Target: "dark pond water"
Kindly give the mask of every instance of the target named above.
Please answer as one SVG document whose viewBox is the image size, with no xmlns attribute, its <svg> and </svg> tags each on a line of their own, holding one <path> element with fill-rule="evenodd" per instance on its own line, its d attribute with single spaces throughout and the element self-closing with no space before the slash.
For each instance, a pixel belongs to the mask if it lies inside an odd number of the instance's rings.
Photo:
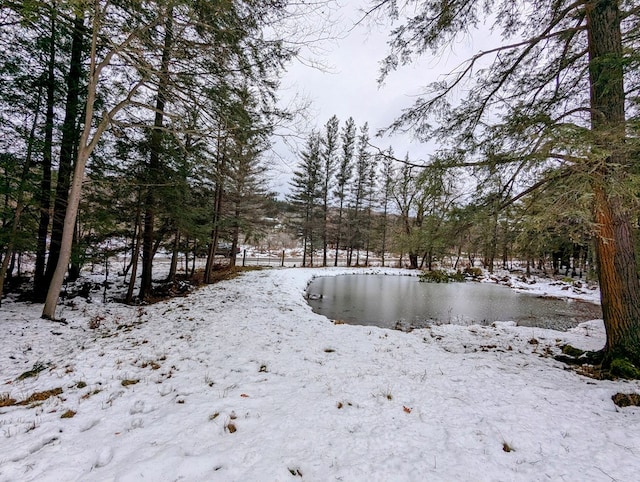
<svg viewBox="0 0 640 482">
<path fill-rule="evenodd" d="M 547 298 L 525 293 L 519 293 L 507 287 L 492 284 L 471 282 L 438 284 L 419 282 L 416 277 L 380 275 L 343 275 L 339 276 L 315 278 L 308 286 L 309 303 L 315 312 L 332 319 L 360 325 L 373 325 L 388 328 L 423 327 L 430 324 L 489 324 L 495 321 L 514 321 L 519 325 L 565 330 L 585 321 L 602 317 L 600 305 L 579 301 Z"/>
</svg>

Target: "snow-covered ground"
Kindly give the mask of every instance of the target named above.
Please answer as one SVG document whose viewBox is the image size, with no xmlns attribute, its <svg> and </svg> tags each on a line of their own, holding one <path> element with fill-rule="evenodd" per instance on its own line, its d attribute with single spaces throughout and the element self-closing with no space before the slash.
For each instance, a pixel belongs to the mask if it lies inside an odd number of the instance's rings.
<svg viewBox="0 0 640 482">
<path fill-rule="evenodd" d="M 312 276 L 345 273 L 356 270 L 284 268 L 250 272 L 238 278 L 202 288 L 191 295 L 144 307 L 76 300 L 58 310 L 67 325 L 40 319 L 41 306 L 7 302 L 0 309 L 0 430 L 0 481 L 334 481 L 491 481 L 546 480 L 589 481 L 637 481 L 640 473 L 640 408 L 617 408 L 610 398 L 617 392 L 640 393 L 640 382 L 594 380 L 578 374 L 550 357 L 565 342 L 584 349 L 600 349 L 605 341 L 602 321 L 591 321 L 567 333 L 497 323 L 494 327 L 443 325 L 408 333 L 363 326 L 338 325 L 312 312 L 304 299 L 304 290 Z M 1 407 L 10 398 L 19 402 L 47 389 L 56 394 L 45 400 Z M 540 282 L 525 288 L 565 296 L 570 290 Z M 363 272 L 398 274 L 407 272 L 388 269 L 357 270 Z M 36 367 L 37 376 L 19 378 Z M 587 290 L 580 297 L 595 297 Z"/>
</svg>

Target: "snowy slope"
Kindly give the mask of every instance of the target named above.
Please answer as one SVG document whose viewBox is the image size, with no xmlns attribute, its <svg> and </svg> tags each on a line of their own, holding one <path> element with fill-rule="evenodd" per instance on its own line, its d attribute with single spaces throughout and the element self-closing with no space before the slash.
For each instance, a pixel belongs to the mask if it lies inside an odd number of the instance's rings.
<svg viewBox="0 0 640 482">
<path fill-rule="evenodd" d="M 517 327 L 502 322 L 493 327 L 443 325 L 409 333 L 362 326 L 338 325 L 312 312 L 304 299 L 305 286 L 314 275 L 333 275 L 354 270 L 285 268 L 246 273 L 238 278 L 202 288 L 194 294 L 143 308 L 78 301 L 58 312 L 69 324 L 40 320 L 41 305 L 6 303 L 1 308 L 0 395 L 20 401 L 37 392 L 59 388 L 63 391 L 42 402 L 0 408 L 0 481 L 331 481 L 509 481 L 528 480 L 632 481 L 640 474 L 640 408 L 616 408 L 610 397 L 618 392 L 640 392 L 638 382 L 592 380 L 567 369 L 545 354 L 564 342 L 593 350 L 605 344 L 602 321 L 589 322 L 568 333 Z M 37 364 L 45 368 L 36 377 L 17 378 Z M 536 289 L 553 294 L 554 287 L 539 285 Z M 398 270 L 373 269 L 366 272 L 403 273 Z M 60 418 L 71 409 L 74 417 Z M 101 327 L 88 329 L 91 320 Z"/>
</svg>

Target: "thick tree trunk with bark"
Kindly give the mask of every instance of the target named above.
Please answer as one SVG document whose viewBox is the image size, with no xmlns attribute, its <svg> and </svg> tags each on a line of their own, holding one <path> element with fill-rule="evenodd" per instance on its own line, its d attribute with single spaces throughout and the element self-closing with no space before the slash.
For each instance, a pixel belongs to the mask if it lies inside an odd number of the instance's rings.
<svg viewBox="0 0 640 482">
<path fill-rule="evenodd" d="M 412 269 L 418 269 L 418 254 L 416 253 L 411 252 L 408 254 L 410 266 L 409 264 L 409 268 Z"/>
<path fill-rule="evenodd" d="M 160 154 L 162 147 L 162 130 L 164 122 L 164 113 L 169 83 L 169 65 L 173 40 L 172 36 L 173 24 L 173 13 L 169 8 L 165 25 L 165 35 L 161 63 L 161 70 L 156 102 L 156 108 L 154 122 L 154 128 L 151 134 L 150 153 L 148 172 L 150 179 L 147 188 L 147 194 L 145 200 L 144 231 L 143 237 L 142 272 L 139 299 L 144 300 L 150 297 L 152 292 L 152 272 L 154 252 L 154 227 L 156 212 L 155 182 L 158 178 L 158 174 L 161 167 Z"/>
<path fill-rule="evenodd" d="M 601 302 L 607 335 L 605 350 L 605 362 L 609 363 L 616 358 L 629 358 L 636 366 L 640 366 L 640 286 L 638 279 L 631 224 L 627 213 L 605 194 L 602 189 L 596 190 L 595 214 L 599 229 L 596 244 L 598 260 L 598 274 L 601 290 Z"/>
<path fill-rule="evenodd" d="M 631 215 L 619 191 L 619 186 L 623 181 L 624 171 L 629 162 L 624 146 L 625 130 L 625 97 L 623 81 L 623 66 L 620 16 L 617 0 L 596 0 L 586 4 L 590 66 L 589 70 L 591 89 L 591 123 L 596 147 L 610 151 L 604 162 L 599 160 L 592 176 L 592 184 L 594 191 L 594 216 L 597 226 L 596 249 L 603 316 L 607 335 L 604 363 L 608 365 L 617 358 L 626 358 L 640 368 L 640 290 L 631 221 Z"/>
<path fill-rule="evenodd" d="M 86 163 L 91 152 L 91 148 L 87 145 L 83 135 L 81 150 L 79 150 L 68 200 L 68 206 L 64 221 L 60 252 L 57 265 L 52 278 L 43 310 L 42 317 L 46 319 L 54 319 L 55 315 L 55 310 L 64 278 L 71 255 L 72 244 L 76 219 L 80 200 L 82 184 Z M 88 137 L 88 130 L 85 129 L 86 136 Z"/>
<path fill-rule="evenodd" d="M 47 240 L 50 221 L 51 190 L 52 180 L 52 157 L 55 92 L 55 69 L 56 47 L 55 37 L 56 15 L 52 10 L 51 21 L 51 34 L 46 84 L 47 92 L 45 127 L 45 134 L 43 150 L 42 169 L 40 185 L 40 190 L 38 194 L 39 220 L 37 235 L 35 268 L 34 273 L 34 297 L 43 301 L 46 294 L 46 286 L 44 282 L 44 276 L 46 264 L 46 254 Z"/>
<path fill-rule="evenodd" d="M 67 95 L 60 150 L 60 157 L 56 190 L 49 255 L 43 285 L 49 285 L 57 266 L 60 255 L 66 211 L 67 209 L 74 151 L 78 143 L 77 117 L 79 112 L 82 71 L 82 59 L 84 32 L 83 13 L 78 13 L 75 18 L 72 37 L 71 56 L 70 66 L 67 78 Z"/>
</svg>

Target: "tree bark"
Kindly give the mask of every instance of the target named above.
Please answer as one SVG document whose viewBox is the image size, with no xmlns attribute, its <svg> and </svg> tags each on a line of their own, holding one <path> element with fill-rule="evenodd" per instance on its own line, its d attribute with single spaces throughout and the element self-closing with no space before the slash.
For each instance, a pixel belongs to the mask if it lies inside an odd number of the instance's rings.
<svg viewBox="0 0 640 482">
<path fill-rule="evenodd" d="M 174 239 L 172 251 L 172 255 L 169 272 L 166 281 L 172 283 L 175 281 L 176 274 L 177 270 L 177 266 L 179 254 L 180 232 L 177 228 L 174 233 Z"/>
<path fill-rule="evenodd" d="M 51 36 L 49 48 L 49 55 L 46 85 L 47 89 L 47 103 L 45 123 L 45 133 L 42 164 L 42 175 L 38 197 L 39 213 L 39 219 L 36 248 L 36 256 L 34 272 L 34 297 L 43 301 L 46 294 L 46 285 L 44 281 L 47 241 L 50 219 L 52 172 L 52 153 L 54 118 L 55 88 L 55 65 L 56 51 L 55 32 L 56 20 L 55 9 L 51 9 Z"/>
<path fill-rule="evenodd" d="M 234 225 L 232 230 L 231 243 L 231 249 L 229 255 L 229 266 L 234 268 L 237 264 L 237 248 L 239 244 L 239 234 L 240 230 L 239 228 L 238 221 L 242 213 L 236 208 L 235 215 L 235 220 Z"/>
<path fill-rule="evenodd" d="M 204 283 L 210 283 L 212 279 L 212 273 L 215 262 L 215 257 L 219 236 L 219 223 L 222 212 L 224 188 L 224 180 L 226 165 L 226 138 L 222 141 L 221 133 L 219 130 L 217 140 L 217 149 L 218 155 L 216 159 L 216 182 L 214 196 L 213 223 L 210 239 L 207 261 L 205 266 Z"/>
<path fill-rule="evenodd" d="M 592 179 L 592 186 L 594 190 L 594 216 L 598 229 L 596 239 L 596 250 L 603 316 L 607 335 L 604 364 L 609 365 L 615 358 L 626 358 L 640 368 L 640 289 L 630 214 L 619 191 L 619 186 L 624 180 L 624 171 L 629 162 L 624 146 L 625 132 L 625 97 L 623 81 L 623 60 L 619 9 L 617 0 L 596 0 L 586 4 L 588 35 L 591 114 L 591 124 L 595 147 L 608 151 L 609 155 L 604 161 L 596 159 Z"/>
<path fill-rule="evenodd" d="M 418 257 L 417 253 L 410 252 L 408 255 L 410 264 L 409 268 L 412 269 L 418 269 Z"/>
<path fill-rule="evenodd" d="M 169 65 L 173 40 L 173 17 L 172 8 L 168 9 L 165 25 L 165 35 L 162 55 L 160 76 L 156 101 L 156 106 L 154 122 L 154 128 L 151 133 L 150 154 L 148 169 L 150 180 L 147 187 L 147 194 L 145 199 L 144 232 L 143 237 L 142 272 L 139 299 L 144 300 L 150 297 L 152 293 L 152 272 L 154 252 L 154 229 L 156 206 L 155 184 L 161 167 L 160 154 L 162 147 L 162 129 L 164 121 L 164 111 L 167 98 L 169 79 Z"/>
<path fill-rule="evenodd" d="M 81 256 L 79 251 L 80 239 L 79 224 L 78 217 L 78 213 L 76 213 L 76 219 L 74 232 L 72 246 L 72 254 L 69 265 L 68 269 L 67 280 L 69 282 L 74 282 L 78 280 L 81 272 L 82 264 L 79 258 Z M 74 247 L 75 249 L 75 254 L 74 251 Z"/>
<path fill-rule="evenodd" d="M 80 200 L 82 184 L 86 163 L 90 154 L 92 149 L 83 141 L 81 148 L 79 150 L 68 200 L 68 205 L 65 216 L 63 227 L 63 232 L 57 266 L 52 277 L 44 307 L 42 317 L 46 319 L 54 319 L 56 306 L 67 268 L 70 259 L 76 218 Z M 85 131 L 88 137 L 88 131 L 85 127 Z M 90 122 L 90 116 L 87 120 Z"/>
<path fill-rule="evenodd" d="M 328 252 L 328 211 L 328 188 L 328 179 L 326 179 L 324 187 L 324 195 L 322 211 L 323 211 L 322 218 L 322 233 L 323 253 L 323 257 L 322 266 L 325 267 L 327 266 Z"/>
<path fill-rule="evenodd" d="M 124 301 L 128 304 L 132 302 L 137 274 L 137 270 L 140 252 L 142 230 L 141 229 L 141 217 L 140 194 L 138 194 L 138 203 L 136 212 L 133 241 L 133 245 L 131 263 L 131 273 L 129 281 L 127 293 Z"/>
<path fill-rule="evenodd" d="M 77 118 L 79 113 L 82 72 L 82 58 L 84 34 L 84 12 L 78 12 L 75 17 L 72 37 L 71 56 L 69 71 L 67 77 L 67 95 L 65 111 L 65 117 L 63 122 L 58 173 L 56 188 L 49 255 L 45 274 L 41 286 L 49 285 L 56 269 L 61 252 L 61 247 L 70 187 L 74 149 L 78 142 Z"/>
<path fill-rule="evenodd" d="M 340 196 L 340 201 L 338 215 L 336 242 L 335 254 L 334 263 L 334 267 L 338 267 L 339 249 L 340 251 L 341 236 L 343 220 L 343 216 L 344 202 L 343 200 L 344 196 L 344 192 L 342 192 Z M 344 189 L 341 190 L 344 191 Z"/>
</svg>

